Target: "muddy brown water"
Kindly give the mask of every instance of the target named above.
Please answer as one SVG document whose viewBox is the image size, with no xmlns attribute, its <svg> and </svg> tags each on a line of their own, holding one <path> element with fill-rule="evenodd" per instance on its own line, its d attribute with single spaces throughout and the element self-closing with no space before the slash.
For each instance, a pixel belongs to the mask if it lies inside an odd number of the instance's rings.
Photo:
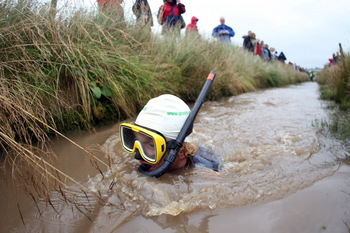
<svg viewBox="0 0 350 233">
<path fill-rule="evenodd" d="M 215 102 L 205 102 L 197 118 L 193 134 L 188 138 L 194 143 L 211 149 L 221 156 L 224 162 L 222 172 L 218 174 L 199 168 L 166 174 L 158 179 L 150 178 L 136 172 L 138 164 L 130 155 L 121 150 L 117 124 L 93 134 L 81 136 L 72 136 L 73 140 L 84 147 L 99 145 L 114 159 L 112 170 L 105 169 L 103 178 L 91 165 L 87 156 L 73 145 L 62 141 L 54 143 L 53 148 L 59 154 L 62 168 L 71 176 L 87 187 L 91 192 L 83 192 L 73 184 L 64 192 L 66 196 L 74 200 L 74 204 L 65 201 L 59 193 L 52 192 L 50 206 L 43 200 L 39 200 L 36 207 L 29 198 L 21 193 L 13 194 L 11 185 L 6 186 L 1 179 L 1 201 L 0 232 L 55 232 L 75 233 L 98 232 L 229 232 L 349 232 L 350 220 L 350 171 L 349 166 L 341 162 L 348 154 L 340 142 L 321 133 L 319 125 L 323 121 L 329 121 L 329 102 L 319 100 L 319 91 L 317 83 L 306 82 L 300 85 L 243 94 Z M 21 221 L 17 207 L 16 200 L 20 203 L 25 225 Z M 99 192 L 106 204 L 101 204 L 93 193 Z M 103 157 L 102 152 L 96 155 Z"/>
</svg>

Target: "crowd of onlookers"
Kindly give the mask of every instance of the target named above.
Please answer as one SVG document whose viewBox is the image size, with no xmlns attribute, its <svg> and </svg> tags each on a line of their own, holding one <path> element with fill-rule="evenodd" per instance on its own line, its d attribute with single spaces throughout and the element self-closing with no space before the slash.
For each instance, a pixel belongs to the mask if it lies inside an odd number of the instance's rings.
<svg viewBox="0 0 350 233">
<path fill-rule="evenodd" d="M 162 27 L 162 34 L 166 36 L 171 34 L 176 36 L 180 34 L 181 29 L 185 29 L 185 36 L 196 36 L 200 37 L 197 25 L 198 19 L 197 17 L 193 16 L 190 23 L 186 25 L 182 16 L 186 11 L 185 5 L 180 2 L 180 0 L 163 0 L 163 4 L 160 5 L 157 15 L 157 21 Z M 260 57 L 267 62 L 279 61 L 280 62 L 285 63 L 287 59 L 283 52 L 278 53 L 275 48 L 270 46 L 262 40 L 256 38 L 255 32 L 249 31 L 247 35 L 243 36 L 243 48 L 252 53 Z M 132 10 L 136 17 L 136 21 L 138 25 L 149 30 L 150 30 L 153 25 L 152 13 L 147 0 L 135 0 Z M 212 36 L 225 43 L 231 43 L 231 37 L 235 37 L 235 31 L 229 26 L 225 24 L 225 18 L 221 16 L 219 25 L 213 29 Z M 97 0 L 100 9 L 103 10 L 115 8 L 119 9 L 123 0 Z M 290 62 L 288 64 L 292 66 L 295 70 L 302 71 L 306 70 Z M 333 56 L 330 60 L 332 65 L 337 61 L 337 57 Z"/>
<path fill-rule="evenodd" d="M 284 63 L 287 59 L 283 52 L 278 53 L 274 47 L 270 47 L 268 44 L 261 40 L 256 38 L 256 34 L 252 31 L 248 31 L 248 34 L 243 36 L 243 48 L 244 48 L 248 51 L 261 57 L 264 61 L 268 62 L 277 61 Z M 294 70 L 308 73 L 308 71 L 295 63 L 289 62 L 288 61 L 288 65 L 290 65 Z"/>
<path fill-rule="evenodd" d="M 336 65 L 339 60 L 341 56 L 339 52 L 334 53 L 332 54 L 332 58 L 329 58 L 329 63 L 326 65 L 331 66 L 332 66 Z"/>
<path fill-rule="evenodd" d="M 259 56 L 265 61 L 279 61 L 283 63 L 285 63 L 287 59 L 283 52 L 278 53 L 275 49 L 274 47 L 270 47 L 268 44 L 261 40 L 256 38 L 256 34 L 251 31 L 248 31 L 248 34 L 242 37 L 243 39 L 243 47 L 250 52 Z"/>
</svg>

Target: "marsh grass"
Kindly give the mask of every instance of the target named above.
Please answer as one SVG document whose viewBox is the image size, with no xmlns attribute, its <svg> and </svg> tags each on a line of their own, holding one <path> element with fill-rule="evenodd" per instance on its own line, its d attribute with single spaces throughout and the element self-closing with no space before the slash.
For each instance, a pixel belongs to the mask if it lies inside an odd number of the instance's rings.
<svg viewBox="0 0 350 233">
<path fill-rule="evenodd" d="M 95 126 L 119 121 L 134 116 L 149 99 L 164 93 L 176 94 L 187 102 L 194 102 L 209 72 L 213 69 L 218 75 L 207 98 L 212 100 L 249 91 L 307 81 L 308 77 L 281 63 L 267 63 L 238 47 L 198 38 L 164 37 L 152 33 L 135 25 L 131 22 L 118 20 L 113 15 L 94 11 L 78 10 L 67 15 L 64 7 L 52 19 L 52 11 L 46 6 L 34 1 L 10 1 L 0 2 L 0 150 L 4 161 L 11 165 L 12 170 L 11 174 L 17 182 L 21 184 L 33 198 L 49 196 L 51 189 L 62 193 L 62 187 L 67 188 L 67 181 L 76 185 L 88 193 L 88 189 L 55 166 L 53 160 L 59 159 L 50 153 L 46 145 L 50 138 L 57 135 L 80 147 L 61 133 L 79 130 L 92 130 Z M 111 158 L 106 155 L 105 162 L 84 148 L 79 148 L 85 151 L 98 171 L 103 175 L 104 169 L 110 168 Z"/>
<path fill-rule="evenodd" d="M 328 126 L 334 136 L 344 141 L 346 147 L 350 148 L 350 58 L 349 53 L 343 53 L 341 58 L 336 65 L 329 67 L 325 67 L 322 71 L 317 74 L 317 82 L 321 84 L 321 88 L 320 89 L 322 98 L 332 100 L 336 103 L 339 110 L 332 116 L 332 120 Z"/>
<path fill-rule="evenodd" d="M 329 67 L 324 68 L 322 71 L 317 74 L 317 82 L 322 85 L 322 97 L 333 100 L 338 103 L 341 109 L 346 110 L 350 109 L 350 58 L 349 53 L 343 53 L 342 57 L 338 61 L 336 65 Z"/>
</svg>

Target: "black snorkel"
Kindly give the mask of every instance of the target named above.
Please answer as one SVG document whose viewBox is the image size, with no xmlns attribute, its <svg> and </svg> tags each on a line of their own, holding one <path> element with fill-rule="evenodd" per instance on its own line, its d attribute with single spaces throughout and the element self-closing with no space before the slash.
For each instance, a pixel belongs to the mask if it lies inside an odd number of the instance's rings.
<svg viewBox="0 0 350 233">
<path fill-rule="evenodd" d="M 208 76 L 204 85 L 191 111 L 182 128 L 172 146 L 168 154 L 167 154 L 163 163 L 160 167 L 152 171 L 147 171 L 150 167 L 150 165 L 140 165 L 138 169 L 139 172 L 149 176 L 158 178 L 168 171 L 175 161 L 178 155 L 178 153 L 186 137 L 192 133 L 193 125 L 195 119 L 200 109 L 209 90 L 213 82 L 216 75 L 215 71 L 211 71 Z"/>
</svg>

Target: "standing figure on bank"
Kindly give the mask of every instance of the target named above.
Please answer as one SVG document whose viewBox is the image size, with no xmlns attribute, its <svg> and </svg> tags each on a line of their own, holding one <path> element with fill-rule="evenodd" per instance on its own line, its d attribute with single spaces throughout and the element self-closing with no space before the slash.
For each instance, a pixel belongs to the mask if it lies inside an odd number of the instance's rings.
<svg viewBox="0 0 350 233">
<path fill-rule="evenodd" d="M 198 18 L 194 16 L 191 19 L 191 23 L 187 25 L 185 33 L 186 36 L 199 36 L 198 28 L 197 26 Z"/>
<path fill-rule="evenodd" d="M 243 49 L 244 47 L 247 51 L 254 52 L 253 37 L 253 32 L 249 31 L 248 30 L 248 34 L 242 37 L 243 39 Z"/>
<path fill-rule="evenodd" d="M 261 57 L 262 57 L 262 44 L 258 38 L 256 41 L 256 49 L 255 54 Z"/>
<path fill-rule="evenodd" d="M 162 34 L 173 33 L 180 35 L 179 34 L 181 29 L 186 27 L 186 25 L 181 15 L 182 14 L 186 12 L 185 5 L 184 5 L 179 1 L 181 0 L 164 0 L 164 4 L 159 8 L 158 15 L 158 22 L 163 26 L 162 30 Z"/>
<path fill-rule="evenodd" d="M 222 17 L 220 19 L 220 25 L 219 25 L 213 29 L 212 36 L 216 37 L 217 38 L 221 41 L 227 43 L 231 43 L 231 37 L 234 37 L 235 35 L 235 34 L 234 30 L 230 27 L 226 25 L 225 24 L 225 19 L 226 18 Z"/>
<path fill-rule="evenodd" d="M 311 81 L 313 82 L 315 78 L 315 74 L 312 70 L 309 74 L 310 80 Z"/>
<path fill-rule="evenodd" d="M 283 63 L 285 63 L 285 62 L 287 59 L 283 52 L 280 52 L 279 56 L 278 54 L 278 60 Z"/>
<path fill-rule="evenodd" d="M 268 44 L 264 44 L 262 49 L 263 59 L 263 60 L 268 62 L 271 61 L 272 58 L 270 48 L 269 50 L 269 46 Z"/>
<path fill-rule="evenodd" d="M 136 0 L 136 1 L 133 6 L 132 9 L 133 12 L 136 17 L 137 23 L 139 25 L 142 27 L 147 26 L 149 26 L 149 30 L 153 25 L 153 22 L 152 13 L 149 5 L 147 0 Z"/>
</svg>

